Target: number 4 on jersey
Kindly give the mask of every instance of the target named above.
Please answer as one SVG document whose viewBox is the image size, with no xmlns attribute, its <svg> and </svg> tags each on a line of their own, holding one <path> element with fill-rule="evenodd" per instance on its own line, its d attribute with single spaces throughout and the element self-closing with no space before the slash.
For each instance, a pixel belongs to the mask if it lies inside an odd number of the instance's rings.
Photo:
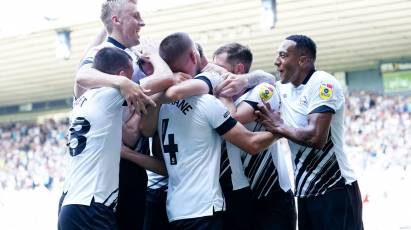
<svg viewBox="0 0 411 230">
<path fill-rule="evenodd" d="M 178 146 L 174 141 L 174 134 L 169 134 L 166 136 L 167 129 L 168 127 L 169 119 L 163 119 L 162 122 L 162 141 L 163 149 L 164 153 L 169 153 L 170 157 L 170 164 L 172 165 L 176 165 L 177 163 L 176 153 L 178 152 Z M 164 144 L 167 136 L 168 138 L 168 145 L 166 145 Z"/>
</svg>

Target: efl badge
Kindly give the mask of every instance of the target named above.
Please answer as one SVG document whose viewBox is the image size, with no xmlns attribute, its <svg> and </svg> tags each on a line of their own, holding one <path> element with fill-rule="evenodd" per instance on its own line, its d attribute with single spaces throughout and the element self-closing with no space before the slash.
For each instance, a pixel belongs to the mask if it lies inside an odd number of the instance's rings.
<svg viewBox="0 0 411 230">
<path fill-rule="evenodd" d="M 333 88 L 332 84 L 321 84 L 320 89 L 320 98 L 326 100 L 330 99 L 332 96 L 333 92 Z"/>
<path fill-rule="evenodd" d="M 273 95 L 274 90 L 274 86 L 268 83 L 263 83 L 259 85 L 259 95 L 262 101 L 267 102 Z"/>
</svg>

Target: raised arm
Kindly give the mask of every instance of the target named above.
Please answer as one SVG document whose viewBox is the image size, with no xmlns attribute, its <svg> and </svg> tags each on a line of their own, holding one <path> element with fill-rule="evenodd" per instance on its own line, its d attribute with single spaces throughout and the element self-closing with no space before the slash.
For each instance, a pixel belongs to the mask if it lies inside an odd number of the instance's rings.
<svg viewBox="0 0 411 230">
<path fill-rule="evenodd" d="M 98 33 L 97 33 L 95 38 L 94 39 L 87 47 L 84 51 L 82 59 L 85 57 L 85 56 L 92 48 L 97 46 L 101 44 L 105 40 L 107 36 L 107 32 L 105 27 L 102 27 Z"/>
</svg>

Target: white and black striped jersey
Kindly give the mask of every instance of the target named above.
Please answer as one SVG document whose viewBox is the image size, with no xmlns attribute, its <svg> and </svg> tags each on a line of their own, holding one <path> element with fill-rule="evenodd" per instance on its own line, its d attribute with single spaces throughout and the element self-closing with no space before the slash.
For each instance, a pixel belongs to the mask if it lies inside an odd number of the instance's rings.
<svg viewBox="0 0 411 230">
<path fill-rule="evenodd" d="M 241 158 L 240 164 L 242 164 L 243 173 L 248 179 L 252 193 L 252 199 L 259 199 L 281 189 L 287 191 L 291 189 L 291 183 L 288 176 L 288 172 L 285 160 L 279 150 L 277 143 L 272 144 L 271 146 L 258 154 L 253 156 L 247 153 L 230 143 L 227 143 L 227 148 L 231 171 L 239 171 L 236 167 L 236 161 Z M 260 84 L 247 92 L 235 101 L 235 105 L 237 106 L 241 103 L 247 103 L 255 109 L 258 103 L 262 103 L 259 92 L 260 92 L 262 85 Z M 271 108 L 278 111 L 280 106 L 280 98 L 278 92 L 273 85 L 274 92 L 271 98 L 266 103 L 270 104 Z M 265 128 L 260 124 L 256 122 L 251 122 L 245 125 L 246 128 L 251 131 L 261 131 Z M 233 173 L 232 178 L 233 186 L 236 179 Z M 223 165 L 224 173 L 227 169 Z M 235 190 L 234 185 L 233 188 Z"/>
<path fill-rule="evenodd" d="M 147 188 L 154 189 L 160 189 L 164 191 L 167 191 L 168 185 L 168 176 L 164 176 L 148 170 L 146 170 L 148 179 L 147 184 Z"/>
<path fill-rule="evenodd" d="M 212 216 L 215 211 L 220 211 L 224 210 L 224 201 L 219 181 L 221 146 L 222 140 L 221 136 L 235 126 L 236 122 L 230 115 L 228 111 L 222 103 L 213 96 L 207 95 L 196 96 L 187 98 L 168 104 L 162 106 L 160 110 L 158 124 L 158 131 L 169 178 L 167 198 L 167 214 L 170 221 L 207 216 Z"/>
<path fill-rule="evenodd" d="M 322 71 L 315 71 L 305 79 L 302 85 L 295 87 L 290 83 L 286 84 L 277 83 L 280 93 L 282 102 L 281 111 L 282 118 L 286 124 L 296 128 L 307 126 L 308 121 L 307 116 L 312 113 L 318 113 L 329 112 L 334 113 L 331 124 L 328 140 L 325 146 L 321 149 L 316 149 L 300 145 L 293 142 L 289 141 L 293 161 L 295 180 L 295 196 L 302 197 L 317 196 L 325 193 L 330 190 L 337 189 L 356 180 L 353 170 L 348 161 L 343 148 L 344 96 L 343 91 L 338 81 L 331 75 Z"/>
<path fill-rule="evenodd" d="M 119 179 L 119 166 L 121 145 L 122 115 L 122 106 L 124 99 L 121 95 L 118 90 L 111 88 L 99 88 L 86 91 L 80 98 L 73 102 L 73 109 L 71 115 L 71 125 L 69 129 L 68 144 L 68 148 L 70 156 L 70 163 L 63 190 L 66 194 L 62 205 L 76 204 L 89 205 L 93 199 L 98 203 L 102 203 L 109 206 L 115 202 L 117 198 Z"/>
</svg>

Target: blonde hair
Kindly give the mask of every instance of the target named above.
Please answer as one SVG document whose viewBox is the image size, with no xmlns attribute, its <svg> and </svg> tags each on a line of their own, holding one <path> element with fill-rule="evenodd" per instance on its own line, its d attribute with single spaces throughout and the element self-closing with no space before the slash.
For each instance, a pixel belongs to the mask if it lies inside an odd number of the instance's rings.
<svg viewBox="0 0 411 230">
<path fill-rule="evenodd" d="M 106 0 L 103 4 L 101 9 L 101 13 L 100 18 L 105 26 L 106 29 L 109 34 L 113 32 L 112 17 L 114 15 L 119 15 L 124 6 L 129 2 L 136 3 L 136 0 Z"/>
</svg>

